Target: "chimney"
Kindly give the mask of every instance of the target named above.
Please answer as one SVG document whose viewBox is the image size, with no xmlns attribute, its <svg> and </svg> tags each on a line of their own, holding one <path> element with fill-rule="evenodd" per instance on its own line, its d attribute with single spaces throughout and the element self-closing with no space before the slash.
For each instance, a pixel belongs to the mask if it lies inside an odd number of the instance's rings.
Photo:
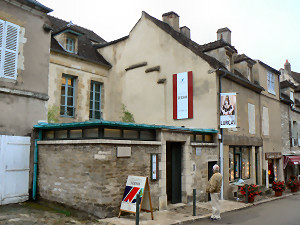
<svg viewBox="0 0 300 225">
<path fill-rule="evenodd" d="M 174 13 L 176 12 L 170 11 L 172 12 L 164 13 L 162 16 L 163 23 L 164 22 L 168 24 L 175 30 L 179 32 L 180 32 L 179 23 L 179 18 L 178 14 Z"/>
<path fill-rule="evenodd" d="M 187 38 L 191 39 L 190 30 L 188 27 L 184 26 L 180 28 L 180 33 L 187 37 Z"/>
<path fill-rule="evenodd" d="M 226 27 L 224 28 L 218 29 L 217 34 L 217 40 L 223 39 L 226 42 L 230 44 L 231 44 L 231 31 Z"/>
<path fill-rule="evenodd" d="M 285 73 L 289 74 L 290 76 L 291 74 L 291 65 L 288 61 L 287 59 L 286 62 L 284 65 L 284 69 Z"/>
</svg>

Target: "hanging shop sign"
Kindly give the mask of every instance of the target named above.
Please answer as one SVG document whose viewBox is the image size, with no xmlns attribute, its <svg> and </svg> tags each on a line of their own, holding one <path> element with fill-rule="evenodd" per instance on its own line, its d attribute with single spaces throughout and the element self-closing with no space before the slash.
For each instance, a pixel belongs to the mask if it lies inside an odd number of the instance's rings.
<svg viewBox="0 0 300 225">
<path fill-rule="evenodd" d="M 173 76 L 173 119 L 175 120 L 180 119 L 184 119 L 193 118 L 193 76 L 192 71 L 188 71 L 190 72 L 186 72 L 175 74 Z"/>
<path fill-rule="evenodd" d="M 236 120 L 237 119 L 236 114 L 236 93 L 221 93 L 220 96 L 220 128 L 235 128 L 237 127 Z"/>
<path fill-rule="evenodd" d="M 120 218 L 122 211 L 136 214 L 136 203 L 137 195 L 139 192 L 140 200 L 140 205 L 139 210 L 141 211 L 142 210 L 147 212 L 151 212 L 152 220 L 154 219 L 150 192 L 150 188 L 149 184 L 148 177 L 134 176 L 128 176 L 125 189 L 122 200 L 119 215 Z"/>
<path fill-rule="evenodd" d="M 265 153 L 265 158 L 266 160 L 271 159 L 281 159 L 282 155 L 282 153 L 280 152 L 268 152 L 270 153 Z"/>
</svg>

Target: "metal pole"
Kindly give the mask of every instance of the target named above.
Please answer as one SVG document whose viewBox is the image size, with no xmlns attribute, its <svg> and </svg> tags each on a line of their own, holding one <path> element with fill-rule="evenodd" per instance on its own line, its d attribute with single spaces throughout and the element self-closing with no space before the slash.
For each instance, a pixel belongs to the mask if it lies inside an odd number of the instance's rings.
<svg viewBox="0 0 300 225">
<path fill-rule="evenodd" d="M 248 184 L 245 184 L 245 194 L 246 192 L 245 197 L 245 202 L 248 203 Z"/>
<path fill-rule="evenodd" d="M 139 210 L 140 198 L 140 194 L 138 191 L 136 198 L 136 225 L 139 225 Z"/>
<path fill-rule="evenodd" d="M 193 216 L 196 216 L 196 189 L 193 189 Z"/>
</svg>

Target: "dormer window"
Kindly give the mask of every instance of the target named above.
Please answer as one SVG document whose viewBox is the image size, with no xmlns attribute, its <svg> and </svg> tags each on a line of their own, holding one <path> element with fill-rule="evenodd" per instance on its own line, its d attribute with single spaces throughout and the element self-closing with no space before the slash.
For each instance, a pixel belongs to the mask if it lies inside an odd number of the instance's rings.
<svg viewBox="0 0 300 225">
<path fill-rule="evenodd" d="M 74 53 L 75 51 L 75 40 L 73 38 L 67 37 L 66 44 L 66 51 L 71 52 L 69 53 Z"/>
</svg>

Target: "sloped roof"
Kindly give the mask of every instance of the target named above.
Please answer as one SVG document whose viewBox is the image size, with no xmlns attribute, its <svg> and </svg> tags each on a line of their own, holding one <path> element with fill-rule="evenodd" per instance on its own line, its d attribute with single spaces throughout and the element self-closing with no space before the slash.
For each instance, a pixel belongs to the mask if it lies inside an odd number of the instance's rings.
<svg viewBox="0 0 300 225">
<path fill-rule="evenodd" d="M 179 32 L 175 31 L 170 25 L 151 16 L 145 12 L 143 10 L 143 15 L 164 31 L 170 35 L 177 41 L 181 44 L 189 49 L 208 63 L 215 69 L 220 68 L 225 68 L 223 64 L 216 59 L 203 53 L 201 46 L 197 43 L 188 38 Z M 95 45 L 95 47 L 100 48 L 114 44 L 127 39 L 129 37 L 127 36 L 124 37 L 119 39 L 108 43 L 99 44 Z"/>
<path fill-rule="evenodd" d="M 289 87 L 293 88 L 294 89 L 297 87 L 291 82 L 287 80 L 283 80 L 285 81 L 281 81 L 280 84 L 280 88 L 283 89 Z"/>
<path fill-rule="evenodd" d="M 47 7 L 39 2 L 35 0 L 16 0 L 19 2 L 27 5 L 33 8 L 42 12 L 47 13 L 52 12 L 53 10 Z"/>
<path fill-rule="evenodd" d="M 223 47 L 227 47 L 226 46 L 230 47 L 233 51 L 237 52 L 237 51 L 234 46 L 231 45 L 227 42 L 222 39 L 212 42 L 204 44 L 199 46 L 202 52 L 206 52 L 216 49 Z"/>
<path fill-rule="evenodd" d="M 95 63 L 101 64 L 105 66 L 111 67 L 111 64 L 105 60 L 105 58 L 100 54 L 98 52 L 93 46 L 92 42 L 101 43 L 106 43 L 106 41 L 92 31 L 74 24 L 68 25 L 70 23 L 52 16 L 48 16 L 49 20 L 50 20 L 53 31 L 51 39 L 51 50 L 54 51 L 72 56 Z M 78 37 L 78 54 L 68 52 L 58 43 L 54 37 L 54 35 L 59 33 L 63 31 L 68 28 L 75 31 L 80 34 Z"/>
<path fill-rule="evenodd" d="M 107 42 L 102 38 L 92 31 L 88 29 L 82 27 L 75 24 L 72 24 L 73 27 L 81 33 L 85 34 L 88 38 L 89 39 L 95 42 L 100 43 L 105 42 L 103 43 Z M 48 19 L 49 19 L 52 25 L 53 31 L 53 33 L 57 32 L 57 31 L 62 29 L 63 27 L 67 27 L 67 26 L 70 22 L 65 21 L 61 19 L 48 15 Z"/>
<path fill-rule="evenodd" d="M 253 64 L 254 64 L 257 62 L 255 61 L 246 55 L 244 54 L 240 54 L 236 56 L 234 60 L 234 63 L 238 63 L 244 61 L 249 61 Z"/>
<path fill-rule="evenodd" d="M 175 31 L 170 25 L 151 16 L 145 12 L 143 10 L 143 13 L 147 19 L 151 21 L 167 33 L 171 35 L 175 40 L 189 49 L 197 55 L 207 62 L 213 67 L 217 69 L 218 68 L 225 68 L 223 64 L 216 59 L 203 53 L 201 46 L 197 43 L 188 38 L 179 32 Z"/>
<path fill-rule="evenodd" d="M 280 72 L 277 70 L 266 64 L 259 60 L 256 61 L 268 70 L 278 75 L 280 75 Z"/>
<path fill-rule="evenodd" d="M 297 72 L 293 72 L 292 70 L 291 74 L 292 78 L 298 83 L 300 84 L 300 73 Z"/>
<path fill-rule="evenodd" d="M 151 124 L 145 124 L 129 123 L 117 121 L 97 120 L 91 120 L 82 122 L 62 123 L 40 123 L 36 125 L 34 125 L 34 128 L 43 129 L 70 128 L 79 127 L 103 126 L 118 127 L 127 128 L 148 129 L 163 129 L 181 131 L 193 132 L 210 133 L 218 133 L 218 130 L 213 129 L 197 128 L 188 128 L 184 127 L 172 126 Z"/>
</svg>

